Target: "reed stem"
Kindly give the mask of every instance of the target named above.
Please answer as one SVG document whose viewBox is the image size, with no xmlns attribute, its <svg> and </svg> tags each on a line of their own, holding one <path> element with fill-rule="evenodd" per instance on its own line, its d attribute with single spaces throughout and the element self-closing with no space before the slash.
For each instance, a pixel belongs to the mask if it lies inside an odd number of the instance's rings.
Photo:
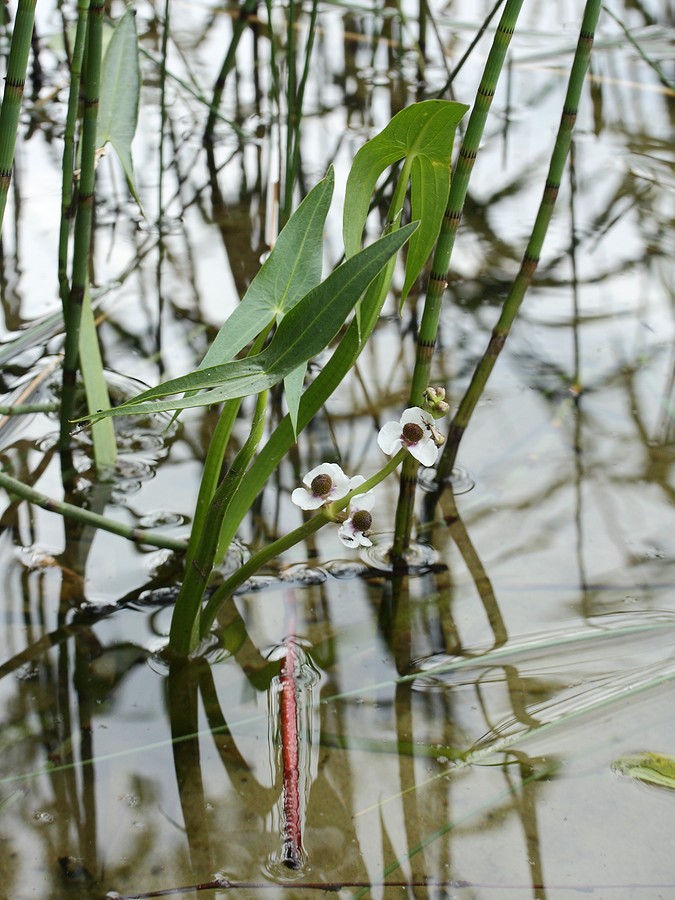
<svg viewBox="0 0 675 900">
<path fill-rule="evenodd" d="M 418 335 L 416 358 L 409 399 L 409 406 L 422 406 L 422 392 L 430 383 L 431 363 L 435 348 L 444 292 L 446 288 L 451 255 L 476 157 L 484 131 L 485 125 L 512 36 L 523 4 L 523 0 L 508 0 L 501 16 L 485 66 L 452 178 L 447 206 L 434 255 L 428 288 Z M 395 521 L 395 531 L 391 554 L 394 566 L 403 564 L 404 553 L 410 542 L 416 489 L 416 481 L 419 463 L 411 457 L 403 464 Z"/>
<path fill-rule="evenodd" d="M 13 167 L 20 112 L 24 90 L 26 73 L 33 32 L 36 0 L 19 0 L 8 60 L 4 92 L 0 114 L 0 232 L 2 227 Z"/>
<path fill-rule="evenodd" d="M 80 325 L 85 289 L 88 281 L 93 213 L 95 174 L 95 158 L 102 48 L 102 23 L 104 12 L 105 0 L 91 0 L 88 12 L 85 65 L 83 83 L 83 115 L 81 149 L 81 170 L 75 226 L 71 285 L 64 313 L 65 327 L 65 341 L 60 432 L 60 448 L 62 452 L 68 451 L 70 432 L 70 421 L 73 417 L 79 352 Z"/>
<path fill-rule="evenodd" d="M 87 34 L 88 12 L 90 0 L 79 0 L 76 32 L 70 69 L 70 81 L 67 114 L 64 136 L 64 146 L 62 168 L 62 187 L 61 216 L 58 253 L 58 272 L 59 288 L 64 314 L 68 303 L 70 288 L 67 275 L 68 259 L 68 245 L 71 223 L 74 212 L 74 179 L 75 139 L 79 102 L 82 67 Z"/>
<path fill-rule="evenodd" d="M 551 219 L 570 147 L 581 94 L 588 66 L 601 5 L 600 0 L 587 0 L 576 50 L 570 74 L 560 123 L 541 202 L 519 272 L 513 283 L 497 323 L 494 328 L 487 348 L 476 369 L 449 428 L 448 438 L 437 468 L 437 480 L 439 484 L 450 476 L 462 438 L 499 355 L 503 348 L 523 299 L 537 268 L 542 247 Z"/>
</svg>

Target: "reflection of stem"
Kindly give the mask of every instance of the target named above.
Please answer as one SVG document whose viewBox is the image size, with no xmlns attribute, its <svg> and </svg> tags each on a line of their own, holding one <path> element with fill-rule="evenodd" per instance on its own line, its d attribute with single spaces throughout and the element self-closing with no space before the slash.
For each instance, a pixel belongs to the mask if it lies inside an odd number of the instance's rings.
<svg viewBox="0 0 675 900">
<path fill-rule="evenodd" d="M 286 642 L 286 654 L 280 675 L 281 690 L 280 695 L 280 713 L 283 777 L 284 846 L 283 861 L 288 868 L 297 869 L 301 866 L 301 838 L 299 776 L 299 755 L 297 693 L 295 672 L 297 659 L 294 642 L 292 638 Z"/>
<path fill-rule="evenodd" d="M 204 824 L 205 800 L 201 766 L 198 730 L 198 687 L 201 674 L 206 664 L 201 660 L 195 663 L 172 665 L 169 671 L 168 684 L 168 707 L 171 724 L 172 745 L 178 790 L 193 871 L 212 871 L 209 841 L 204 839 L 208 832 Z"/>
<path fill-rule="evenodd" d="M 487 349 L 475 370 L 469 386 L 450 425 L 447 442 L 437 468 L 437 480 L 439 484 L 451 475 L 459 445 L 500 353 L 503 348 L 526 292 L 537 268 L 543 243 L 551 220 L 572 137 L 572 133 L 600 10 L 600 0 L 587 0 L 576 51 L 569 78 L 563 110 L 541 202 L 519 272 L 512 285 L 498 321 L 493 330 Z"/>
<path fill-rule="evenodd" d="M 454 493 L 450 490 L 443 495 L 442 501 L 444 520 L 471 576 L 484 607 L 489 623 L 494 635 L 493 649 L 504 645 L 509 637 L 488 575 L 477 552 L 474 547 L 457 508 Z"/>
</svg>

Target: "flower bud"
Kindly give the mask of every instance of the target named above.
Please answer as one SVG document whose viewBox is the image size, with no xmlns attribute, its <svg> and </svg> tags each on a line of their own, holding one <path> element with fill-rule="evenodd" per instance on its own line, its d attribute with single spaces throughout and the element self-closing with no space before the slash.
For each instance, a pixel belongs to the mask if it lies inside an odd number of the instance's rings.
<svg viewBox="0 0 675 900">
<path fill-rule="evenodd" d="M 424 408 L 431 413 L 434 418 L 440 418 L 446 415 L 450 409 L 449 405 L 445 400 L 446 393 L 444 387 L 435 387 L 429 386 L 423 391 L 424 403 Z"/>
</svg>

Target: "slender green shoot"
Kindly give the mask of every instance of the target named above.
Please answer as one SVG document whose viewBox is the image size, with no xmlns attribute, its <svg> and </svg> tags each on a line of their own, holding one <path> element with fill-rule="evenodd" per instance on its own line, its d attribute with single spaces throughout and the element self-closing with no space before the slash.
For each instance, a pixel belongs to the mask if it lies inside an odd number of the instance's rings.
<svg viewBox="0 0 675 900">
<path fill-rule="evenodd" d="M 452 177 L 446 210 L 442 222 L 434 255 L 417 342 L 416 358 L 409 398 L 410 406 L 420 405 L 424 389 L 431 383 L 430 372 L 438 331 L 443 295 L 446 287 L 450 260 L 471 176 L 489 112 L 510 43 L 524 0 L 507 0 L 485 66 Z M 403 464 L 395 522 L 395 534 L 391 554 L 393 563 L 400 566 L 411 536 L 418 465 L 416 460 L 411 457 Z"/>
<path fill-rule="evenodd" d="M 537 268 L 543 243 L 551 220 L 572 139 L 572 135 L 601 7 L 600 0 L 587 0 L 576 50 L 569 78 L 565 101 L 542 198 L 529 241 L 518 273 L 509 292 L 498 321 L 494 328 L 487 348 L 476 368 L 470 383 L 450 424 L 447 441 L 437 468 L 437 484 L 442 484 L 451 474 L 462 438 L 499 355 L 504 346 L 523 299 Z"/>
<path fill-rule="evenodd" d="M 36 0 L 19 0 L 8 60 L 4 92 L 0 114 L 0 233 L 2 228 L 13 168 L 20 113 L 24 90 L 26 73 L 33 32 Z"/>
<path fill-rule="evenodd" d="M 95 158 L 102 48 L 102 22 L 106 0 L 91 0 L 88 13 L 85 68 L 83 82 L 83 117 L 81 147 L 81 168 L 75 229 L 71 285 L 64 313 L 65 327 L 65 341 L 60 432 L 60 450 L 67 453 L 70 441 L 70 426 L 75 404 L 76 382 L 79 354 L 79 341 L 81 318 L 85 289 L 88 283 L 95 179 Z"/>
<path fill-rule="evenodd" d="M 0 471 L 0 486 L 11 496 L 13 495 L 29 502 L 47 511 L 53 512 L 65 518 L 112 533 L 139 544 L 145 544 L 181 553 L 186 550 L 187 542 L 181 539 L 172 538 L 157 532 L 134 528 L 69 503 L 53 499 L 5 473 Z"/>
</svg>

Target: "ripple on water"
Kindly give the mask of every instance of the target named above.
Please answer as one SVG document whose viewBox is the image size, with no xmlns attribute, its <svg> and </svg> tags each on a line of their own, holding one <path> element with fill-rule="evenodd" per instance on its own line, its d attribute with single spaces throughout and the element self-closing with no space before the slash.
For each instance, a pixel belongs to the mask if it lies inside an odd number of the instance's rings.
<svg viewBox="0 0 675 900">
<path fill-rule="evenodd" d="M 383 533 L 372 536 L 373 542 L 372 547 L 364 548 L 361 552 L 362 557 L 371 566 L 381 571 L 390 572 L 394 570 L 390 557 L 394 537 L 393 533 Z M 407 574 L 425 574 L 438 560 L 438 553 L 431 545 L 413 541 L 405 551 L 403 555 L 407 568 Z"/>
<path fill-rule="evenodd" d="M 453 469 L 449 477 L 441 481 L 441 486 L 448 486 L 452 487 L 453 493 L 457 495 L 466 493 L 470 491 L 474 488 L 476 483 L 474 479 L 467 470 L 457 465 Z M 418 474 L 418 483 L 421 489 L 427 492 L 431 493 L 438 489 L 439 485 L 436 480 L 437 470 L 433 468 L 426 468 L 420 467 Z"/>
</svg>

